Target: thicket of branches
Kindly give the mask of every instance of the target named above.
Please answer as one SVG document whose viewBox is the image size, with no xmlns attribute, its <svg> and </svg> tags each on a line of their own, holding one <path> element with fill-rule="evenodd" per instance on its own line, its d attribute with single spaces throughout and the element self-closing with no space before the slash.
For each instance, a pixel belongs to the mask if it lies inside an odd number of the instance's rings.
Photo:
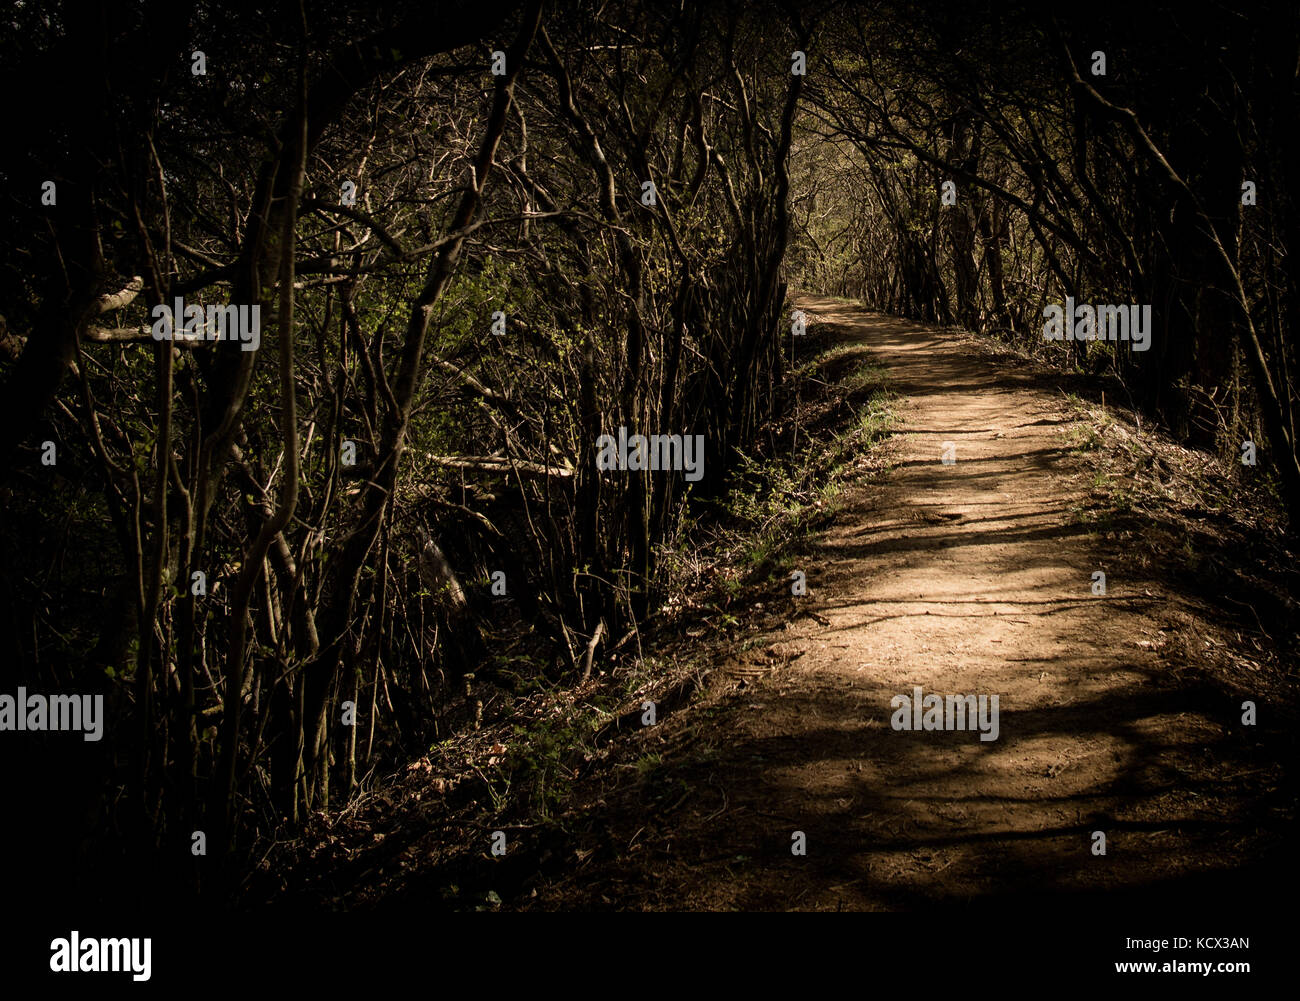
<svg viewBox="0 0 1300 1001">
<path fill-rule="evenodd" d="M 205 831 L 210 856 L 229 857 L 351 794 L 368 771 L 466 723 L 465 673 L 575 681 L 661 603 L 663 549 L 679 544 L 690 498 L 719 495 L 729 466 L 781 405 L 787 368 L 786 272 L 810 291 L 859 295 L 888 312 L 1039 337 L 1042 304 L 1066 293 L 1081 301 L 1153 303 L 1157 331 L 1147 355 L 1076 346 L 1116 367 L 1143 402 L 1194 439 L 1222 446 L 1255 436 L 1296 512 L 1294 348 L 1286 335 L 1295 304 L 1296 29 L 1295 12 L 1094 16 L 1073 25 L 1023 11 L 902 5 L 386 2 L 361 12 L 335 1 L 271 6 L 110 0 L 93 5 L 21 5 L 5 14 L 0 60 L 10 111 L 3 154 L 0 368 L 0 657 L 6 689 L 104 693 L 109 734 L 100 746 L 28 736 L 11 767 L 16 801 L 46 802 L 51 857 L 86 859 L 133 845 L 135 862 L 196 880 L 191 833 Z M 190 303 L 259 305 L 262 344 L 156 342 L 151 310 L 180 296 Z M 705 436 L 705 477 L 597 470 L 597 438 L 627 432 Z M 1108 76 L 1090 75 L 1090 52 L 1106 50 Z M 1257 184 L 1259 207 L 1241 207 L 1242 181 Z M 941 181 L 956 182 L 957 205 L 940 206 Z M 808 52 L 807 77 L 792 72 L 794 51 Z"/>
<path fill-rule="evenodd" d="M 836 10 L 824 23 L 807 87 L 795 161 L 799 265 L 808 285 L 858 296 L 884 311 L 972 329 L 1001 329 L 1021 339 L 1041 340 L 1045 303 L 1151 304 L 1154 329 L 1149 351 L 1093 342 L 1068 345 L 1078 363 L 1114 370 L 1130 387 L 1134 401 L 1190 441 L 1239 459 L 1243 440 L 1268 443 L 1262 463 L 1279 478 L 1293 525 L 1300 510 L 1295 346 L 1288 335 L 1300 288 L 1292 250 L 1300 239 L 1296 184 L 1300 169 L 1295 123 L 1300 117 L 1300 13 L 1290 4 L 1092 7 L 1056 16 L 1035 6 L 883 4 L 870 11 Z M 944 181 L 955 186 L 956 205 L 940 201 Z M 1254 205 L 1243 205 L 1245 181 L 1254 184 Z"/>
<path fill-rule="evenodd" d="M 16 10 L 4 61 L 11 93 L 34 88 L 3 166 L 8 247 L 0 292 L 7 323 L 3 405 L 5 676 L 32 689 L 106 692 L 110 734 L 99 755 L 78 747 L 80 788 L 68 851 L 101 844 L 114 829 L 144 857 L 189 860 L 192 831 L 205 831 L 212 857 L 345 798 L 394 740 L 413 748 L 459 724 L 464 673 L 506 667 L 575 681 L 661 599 L 656 553 L 681 524 L 686 485 L 681 473 L 599 472 L 595 447 L 600 434 L 703 434 L 706 460 L 698 494 L 716 493 L 732 453 L 771 413 L 780 390 L 787 157 L 801 77 L 789 72 L 803 26 L 797 13 L 737 5 L 660 11 L 654 4 L 385 4 L 363 16 L 338 3 L 247 15 L 236 5 L 162 5 L 122 0 L 85 19 L 69 10 Z M 178 296 L 196 304 L 260 304 L 263 346 L 155 341 L 151 309 Z M 63 766 L 39 739 L 27 763 L 31 792 Z M 506 620 L 530 653 L 505 657 L 491 637 Z M 494 572 L 504 572 L 505 598 L 489 589 Z M 55 182 L 55 204 L 42 204 L 43 182 Z"/>
</svg>

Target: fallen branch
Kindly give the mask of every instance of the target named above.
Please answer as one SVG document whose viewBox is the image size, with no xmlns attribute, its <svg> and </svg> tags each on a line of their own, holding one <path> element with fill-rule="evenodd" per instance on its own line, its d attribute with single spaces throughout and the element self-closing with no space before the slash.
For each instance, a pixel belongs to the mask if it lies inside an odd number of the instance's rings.
<svg viewBox="0 0 1300 1001">
<path fill-rule="evenodd" d="M 485 472 L 504 473 L 515 471 L 536 476 L 571 477 L 575 471 L 571 468 L 548 466 L 531 462 L 487 456 L 438 456 L 423 452 L 417 453 L 432 463 L 449 468 L 467 469 Z"/>
</svg>

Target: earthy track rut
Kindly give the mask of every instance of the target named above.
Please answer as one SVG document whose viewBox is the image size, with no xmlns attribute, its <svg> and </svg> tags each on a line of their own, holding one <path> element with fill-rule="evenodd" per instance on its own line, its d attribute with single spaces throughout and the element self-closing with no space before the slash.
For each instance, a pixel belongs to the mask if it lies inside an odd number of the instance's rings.
<svg viewBox="0 0 1300 1001">
<path fill-rule="evenodd" d="M 862 311 L 834 300 L 810 297 L 800 305 L 815 318 L 849 332 L 889 374 L 901 417 L 886 476 L 857 490 L 801 563 L 819 622 L 802 615 L 783 631 L 773 650 L 790 665 L 712 705 L 675 714 L 639 740 L 662 762 L 642 781 L 599 802 L 608 841 L 571 874 L 539 895 L 537 905 L 652 908 L 893 909 L 1067 899 L 1111 906 L 1120 900 L 1166 905 L 1208 893 L 1232 899 L 1240 880 L 1228 872 L 1272 846 L 1266 794 L 1277 772 L 1236 727 L 1240 707 L 1158 656 L 1160 632 L 1182 628 L 1206 612 L 1126 564 L 1123 551 L 1109 553 L 1076 512 L 1089 481 L 1071 455 L 1063 397 L 961 346 L 953 334 Z M 999 696 L 999 737 L 983 742 L 978 731 L 895 731 L 889 699 L 916 686 L 927 694 Z M 794 831 L 805 832 L 807 855 L 791 854 Z M 1091 593 L 1096 569 L 1107 576 L 1105 597 Z M 1096 830 L 1107 836 L 1106 855 L 1093 854 Z M 940 462 L 947 442 L 955 448 L 953 465 Z"/>
</svg>

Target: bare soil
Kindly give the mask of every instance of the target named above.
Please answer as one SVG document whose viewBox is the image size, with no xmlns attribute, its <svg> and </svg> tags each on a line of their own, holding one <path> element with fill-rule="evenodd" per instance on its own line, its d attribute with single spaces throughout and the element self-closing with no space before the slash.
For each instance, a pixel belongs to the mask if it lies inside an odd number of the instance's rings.
<svg viewBox="0 0 1300 1001">
<path fill-rule="evenodd" d="M 1279 884 L 1294 805 L 1284 765 L 1293 743 L 1278 720 L 1294 684 L 1280 665 L 1231 653 L 1244 639 L 1214 604 L 1185 592 L 1144 545 L 1141 512 L 1099 531 L 1091 470 L 1070 444 L 1080 415 L 1032 374 L 994 363 L 953 333 L 871 314 L 833 299 L 809 298 L 800 307 L 846 334 L 887 369 L 900 401 L 901 426 L 887 448 L 888 474 L 859 486 L 797 565 L 807 574 L 809 595 L 766 610 L 766 628 L 748 662 L 717 673 L 713 695 L 636 734 L 621 777 L 595 776 L 578 786 L 591 843 L 567 848 L 569 865 L 508 905 L 543 908 L 906 910 L 1030 904 L 1179 906 L 1193 902 L 1246 906 Z M 916 686 L 928 693 L 999 695 L 1000 735 L 984 742 L 977 731 L 895 731 L 889 699 Z M 1242 726 L 1242 701 L 1256 701 L 1262 725 Z M 806 835 L 807 855 L 791 854 L 794 831 Z M 1093 595 L 1092 574 L 1106 573 L 1106 595 Z M 946 442 L 956 447 L 953 465 L 940 461 Z M 1106 854 L 1093 853 L 1098 830 L 1106 837 Z"/>
</svg>

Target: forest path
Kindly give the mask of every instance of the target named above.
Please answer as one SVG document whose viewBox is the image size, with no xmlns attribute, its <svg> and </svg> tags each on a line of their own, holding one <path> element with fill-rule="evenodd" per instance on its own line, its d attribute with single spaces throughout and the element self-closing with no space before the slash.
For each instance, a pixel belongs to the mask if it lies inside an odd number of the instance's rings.
<svg viewBox="0 0 1300 1001">
<path fill-rule="evenodd" d="M 959 346 L 959 337 L 825 298 L 806 298 L 799 307 L 859 341 L 871 360 L 886 367 L 901 421 L 886 448 L 891 468 L 880 480 L 852 489 L 842 510 L 797 565 L 806 572 L 813 618 L 802 614 L 778 627 L 770 656 L 786 665 L 714 703 L 668 716 L 634 740 L 645 741 L 639 775 L 587 804 L 606 833 L 606 844 L 542 894 L 536 906 L 696 909 L 905 909 L 941 905 L 1018 905 L 1068 892 L 1076 904 L 1175 903 L 1182 895 L 1234 893 L 1227 870 L 1249 859 L 1262 825 L 1257 761 L 1234 723 L 1241 710 L 1158 657 L 1161 633 L 1192 606 L 1126 567 L 1123 557 L 1105 560 L 1076 506 L 1091 484 L 1072 456 L 1063 397 Z M 998 737 L 983 742 L 978 731 L 895 731 L 890 698 L 923 694 L 999 696 Z M 1107 594 L 1092 595 L 1092 573 L 1107 573 Z M 791 854 L 794 831 L 805 832 L 807 855 Z M 1093 855 L 1094 830 L 1106 835 L 1106 855 Z M 939 461 L 948 441 L 956 447 L 952 466 Z"/>
</svg>

